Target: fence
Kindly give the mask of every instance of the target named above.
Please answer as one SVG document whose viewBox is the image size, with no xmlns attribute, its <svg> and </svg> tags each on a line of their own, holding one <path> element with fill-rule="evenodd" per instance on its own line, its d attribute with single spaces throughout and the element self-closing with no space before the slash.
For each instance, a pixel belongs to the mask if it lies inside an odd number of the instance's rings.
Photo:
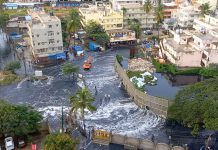
<svg viewBox="0 0 218 150">
<path fill-rule="evenodd" d="M 128 137 L 124 135 L 114 134 L 107 132 L 107 133 L 104 131 L 96 130 L 94 131 L 93 142 L 95 143 L 108 145 L 109 143 L 120 144 L 118 145 L 123 145 L 125 149 L 138 150 L 136 149 L 149 150 L 186 150 L 182 147 L 178 146 L 171 146 L 165 143 L 157 143 L 150 141 L 152 140 L 142 139 L 138 138 Z"/>
<path fill-rule="evenodd" d="M 136 89 L 132 82 L 130 80 L 126 73 L 126 72 L 120 65 L 116 59 L 115 63 L 115 67 L 116 71 L 118 74 L 125 88 L 129 94 L 133 99 L 136 105 L 137 105 L 142 108 L 146 108 L 145 107 L 149 109 L 155 113 L 166 118 L 167 117 L 167 113 L 168 107 L 174 102 L 171 100 L 169 100 L 153 96 L 147 94 L 143 92 Z"/>
</svg>

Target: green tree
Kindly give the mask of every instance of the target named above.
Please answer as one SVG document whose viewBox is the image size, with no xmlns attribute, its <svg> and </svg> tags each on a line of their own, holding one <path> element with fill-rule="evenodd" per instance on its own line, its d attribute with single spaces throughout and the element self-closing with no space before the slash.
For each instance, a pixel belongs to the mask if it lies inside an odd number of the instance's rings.
<svg viewBox="0 0 218 150">
<path fill-rule="evenodd" d="M 12 71 L 10 72 L 15 73 L 15 70 L 20 68 L 21 66 L 19 62 L 17 61 L 11 61 L 13 62 L 9 62 L 8 65 L 7 63 L 4 69 L 6 71 Z"/>
<path fill-rule="evenodd" d="M 135 31 L 136 37 L 138 40 L 141 36 L 141 24 L 138 19 L 134 19 L 130 20 L 131 19 L 127 20 L 128 24 L 129 27 L 130 25 L 130 29 L 134 31 Z"/>
<path fill-rule="evenodd" d="M 206 78 L 210 78 L 218 76 L 218 64 L 210 64 L 209 66 L 201 69 L 199 74 Z"/>
<path fill-rule="evenodd" d="M 95 101 L 95 99 L 92 95 L 88 89 L 89 88 L 82 88 L 84 89 L 79 89 L 76 93 L 75 95 L 69 97 L 69 100 L 71 104 L 71 111 L 70 113 L 72 117 L 72 115 L 77 116 L 75 115 L 80 109 L 80 117 L 83 122 L 83 126 L 85 124 L 84 121 L 84 110 L 86 109 L 92 112 L 95 111 L 96 111 L 96 107 L 91 104 Z"/>
<path fill-rule="evenodd" d="M 186 87 L 182 90 L 177 93 L 175 101 L 169 108 L 168 111 L 168 119 L 177 121 L 178 122 L 184 125 L 193 129 L 191 133 L 195 135 L 198 133 L 199 129 L 203 127 L 203 128 L 211 130 L 218 130 L 218 99 L 217 95 L 218 83 L 218 79 L 209 79 Z"/>
<path fill-rule="evenodd" d="M 62 133 L 54 133 L 56 134 L 51 134 L 47 135 L 45 141 L 43 143 L 43 150 L 76 150 L 76 145 L 77 147 L 78 142 L 70 137 L 68 134 Z"/>
<path fill-rule="evenodd" d="M 85 27 L 88 37 L 95 39 L 97 42 L 98 43 L 104 46 L 108 43 L 110 42 L 110 38 L 107 34 L 103 27 L 98 23 L 94 21 L 91 21 L 87 24 L 86 29 Z"/>
<path fill-rule="evenodd" d="M 124 7 L 122 7 L 123 16 L 125 16 L 127 11 L 128 10 Z"/>
<path fill-rule="evenodd" d="M 42 117 L 40 113 L 35 110 L 31 107 L 22 105 L 13 105 L 3 100 L 0 100 L 0 133 L 1 135 L 8 134 L 19 136 L 22 135 L 26 135 L 30 133 L 34 133 L 34 132 L 38 131 L 39 127 L 40 127 L 39 124 L 42 119 Z"/>
<path fill-rule="evenodd" d="M 0 13 L 0 28 L 2 28 L 4 30 L 6 26 L 7 22 L 9 19 L 9 14 L 4 12 Z"/>
<path fill-rule="evenodd" d="M 156 8 L 155 6 L 155 18 L 157 22 L 158 34 L 158 41 L 160 41 L 160 35 L 159 30 L 160 26 L 163 22 L 164 19 L 163 6 L 161 2 L 161 0 L 158 0 L 158 4 Z"/>
<path fill-rule="evenodd" d="M 211 7 L 209 3 L 205 3 L 200 6 L 201 16 L 208 15 L 211 11 L 211 9 L 210 11 Z"/>
<path fill-rule="evenodd" d="M 76 66 L 71 63 L 67 63 L 63 65 L 62 68 L 62 73 L 66 75 L 69 75 L 69 78 L 72 73 L 73 75 L 73 80 L 75 76 L 75 73 L 79 72 L 79 67 Z"/>
<path fill-rule="evenodd" d="M 72 32 L 74 36 L 74 47 L 75 45 L 75 37 L 76 31 L 80 29 L 81 25 L 81 17 L 79 13 L 78 9 L 72 9 L 70 13 L 70 19 L 67 24 L 67 29 L 69 36 L 69 46 L 70 48 L 71 38 L 72 33 L 71 35 Z"/>
<path fill-rule="evenodd" d="M 146 27 L 147 25 L 148 14 L 152 11 L 153 7 L 151 1 L 149 0 L 147 0 L 144 5 L 144 10 L 146 13 Z"/>
</svg>

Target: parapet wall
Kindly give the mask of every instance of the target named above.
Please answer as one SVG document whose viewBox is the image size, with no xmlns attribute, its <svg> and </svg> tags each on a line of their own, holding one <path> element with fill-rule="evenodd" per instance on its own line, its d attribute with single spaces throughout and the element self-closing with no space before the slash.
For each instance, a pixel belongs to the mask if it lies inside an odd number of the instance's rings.
<svg viewBox="0 0 218 150">
<path fill-rule="evenodd" d="M 137 105 L 142 108 L 144 108 L 146 107 L 155 113 L 166 118 L 167 116 L 167 112 L 168 108 L 173 102 L 173 101 L 157 97 L 149 95 L 135 88 L 134 84 L 132 83 L 127 75 L 126 71 L 124 70 L 116 60 L 115 63 L 115 69 L 119 76 L 125 88 L 129 94 L 133 99 L 136 105 Z"/>
</svg>

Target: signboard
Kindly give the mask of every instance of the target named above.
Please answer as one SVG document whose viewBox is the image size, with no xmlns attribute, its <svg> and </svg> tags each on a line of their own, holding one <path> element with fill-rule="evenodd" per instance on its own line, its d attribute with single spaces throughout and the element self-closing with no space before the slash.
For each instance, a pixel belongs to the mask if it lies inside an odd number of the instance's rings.
<svg viewBox="0 0 218 150">
<path fill-rule="evenodd" d="M 37 70 L 35 72 L 35 76 L 37 77 L 41 77 L 43 75 L 42 72 L 43 71 Z"/>
<path fill-rule="evenodd" d="M 110 140 L 110 133 L 105 131 L 98 130 L 94 130 L 94 134 L 93 139 L 97 139 L 106 140 Z"/>
<path fill-rule="evenodd" d="M 31 144 L 31 150 L 36 150 L 36 144 Z"/>
</svg>

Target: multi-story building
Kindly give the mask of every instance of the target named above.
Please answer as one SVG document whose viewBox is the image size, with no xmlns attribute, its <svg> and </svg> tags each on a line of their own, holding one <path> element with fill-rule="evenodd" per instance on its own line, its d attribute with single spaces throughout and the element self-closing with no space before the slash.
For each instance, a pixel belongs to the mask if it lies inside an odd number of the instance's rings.
<svg viewBox="0 0 218 150">
<path fill-rule="evenodd" d="M 163 3 L 163 7 L 164 7 L 163 11 L 164 15 L 164 19 L 169 18 L 171 18 L 171 14 L 175 12 L 177 9 L 177 4 L 175 2 L 172 2 L 168 3 Z"/>
<path fill-rule="evenodd" d="M 110 40 L 111 45 L 116 44 L 122 44 L 126 43 L 131 44 L 135 42 L 136 42 L 135 33 L 136 32 L 127 29 L 124 29 L 120 30 L 111 30 L 107 31 L 108 36 L 109 34 Z"/>
<path fill-rule="evenodd" d="M 194 19 L 193 28 L 201 32 L 209 32 L 211 30 L 218 29 L 218 16 L 214 16 L 206 15 L 205 16 L 204 18 L 200 18 Z"/>
<path fill-rule="evenodd" d="M 122 4 L 118 5 L 118 9 L 122 11 L 124 16 L 123 15 L 124 28 L 128 28 L 129 21 L 134 20 L 132 19 L 137 19 L 141 24 L 141 28 L 150 28 L 155 27 L 153 26 L 157 23 L 156 22 L 155 18 L 154 13 L 153 11 L 148 14 L 147 15 L 145 11 L 144 10 L 143 5 L 142 5 L 138 3 L 133 4 L 129 3 L 130 4 Z"/>
<path fill-rule="evenodd" d="M 33 11 L 29 11 L 29 14 L 32 18 L 32 22 L 28 24 L 27 23 L 28 32 L 30 40 L 31 49 L 33 56 L 37 62 L 47 62 L 51 60 L 64 59 L 66 57 L 64 52 L 63 51 L 62 31 L 61 26 L 61 20 L 52 14 L 47 14 L 43 11 L 37 11 L 31 10 Z"/>
<path fill-rule="evenodd" d="M 123 13 L 120 11 L 116 11 L 112 10 L 111 5 L 109 4 L 97 3 L 94 5 L 87 5 L 80 8 L 79 11 L 82 17 L 82 24 L 83 26 L 87 25 L 88 22 L 92 20 L 97 22 L 102 25 L 105 30 L 123 29 Z"/>
<path fill-rule="evenodd" d="M 197 19 L 198 18 L 200 14 L 200 10 L 195 8 L 194 6 L 189 3 L 183 3 L 181 4 L 180 4 L 178 8 L 174 14 L 173 13 L 172 18 L 175 18 L 177 20 L 177 24 L 181 27 L 183 28 L 192 27 L 193 25 L 194 19 Z"/>
<path fill-rule="evenodd" d="M 218 63 L 218 39 L 213 35 L 209 33 L 206 34 L 195 31 L 189 32 L 191 31 L 186 31 L 178 30 L 178 29 L 175 31 L 170 31 L 172 35 L 173 33 L 173 38 L 164 39 L 163 41 L 163 45 L 161 51 L 162 56 L 163 56 L 169 61 L 177 66 L 182 67 L 194 67 L 207 66 L 212 63 Z M 218 36 L 218 31 L 217 34 Z"/>
</svg>

